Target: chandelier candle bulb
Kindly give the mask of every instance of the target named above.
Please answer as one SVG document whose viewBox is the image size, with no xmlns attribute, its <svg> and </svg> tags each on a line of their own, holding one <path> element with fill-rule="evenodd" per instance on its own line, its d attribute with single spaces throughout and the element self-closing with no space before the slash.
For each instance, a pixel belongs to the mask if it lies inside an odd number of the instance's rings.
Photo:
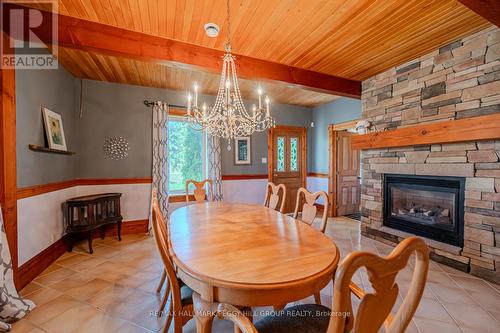
<svg viewBox="0 0 500 333">
<path fill-rule="evenodd" d="M 266 95 L 266 114 L 268 118 L 270 116 L 269 103 L 270 101 L 268 97 Z"/>
<path fill-rule="evenodd" d="M 230 82 L 228 79 L 226 82 L 226 100 L 227 104 L 230 104 Z"/>
<path fill-rule="evenodd" d="M 190 93 L 188 96 L 188 111 L 190 111 L 191 107 L 191 105 L 192 97 Z"/>
<path fill-rule="evenodd" d="M 198 104 L 198 86 L 196 82 L 194 85 L 194 90 L 195 96 L 194 105 L 197 106 Z"/>
<path fill-rule="evenodd" d="M 261 101 L 262 90 L 259 88 L 258 91 L 258 95 L 259 109 L 260 109 L 262 108 Z"/>
</svg>

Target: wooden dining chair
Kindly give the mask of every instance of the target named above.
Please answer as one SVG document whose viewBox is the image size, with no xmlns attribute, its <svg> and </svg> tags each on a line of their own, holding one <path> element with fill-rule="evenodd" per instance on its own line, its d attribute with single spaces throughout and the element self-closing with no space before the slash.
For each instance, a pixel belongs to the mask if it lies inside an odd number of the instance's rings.
<svg viewBox="0 0 500 333">
<path fill-rule="evenodd" d="M 165 292 L 159 309 L 159 313 L 163 313 L 165 307 L 169 297 L 170 291 L 170 284 L 168 283 L 164 283 L 168 280 L 166 280 L 167 276 L 166 270 L 163 270 L 156 292 L 158 294 L 160 294 L 163 287 L 165 284 Z M 158 203 L 157 192 L 155 188 L 153 188 L 152 191 L 151 200 L 151 204 L 150 202 L 152 209 L 155 202 Z M 162 224 L 160 229 L 164 235 L 165 239 L 167 239 L 167 246 L 168 244 L 168 226 L 165 222 L 164 224 Z"/>
<path fill-rule="evenodd" d="M 284 184 L 276 185 L 272 182 L 268 182 L 266 188 L 266 192 L 265 197 L 264 206 L 283 213 L 285 205 L 286 195 L 286 188 Z M 281 197 L 279 196 L 281 191 Z M 277 208 L 279 204 L 279 209 Z"/>
<path fill-rule="evenodd" d="M 189 185 L 192 184 L 195 186 L 194 193 L 193 193 L 195 201 L 198 202 L 204 201 L 206 200 L 213 201 L 213 183 L 211 179 L 206 179 L 202 181 L 198 181 L 191 179 L 186 181 L 185 193 L 186 195 L 186 203 L 189 203 Z M 205 188 L 208 183 L 208 195 Z"/>
<path fill-rule="evenodd" d="M 369 252 L 354 252 L 347 256 L 339 266 L 336 273 L 333 296 L 333 305 L 331 310 L 321 305 L 311 304 L 294 306 L 273 314 L 259 321 L 255 325 L 233 306 L 226 304 L 219 304 L 217 314 L 219 318 L 233 321 L 243 333 L 294 333 L 298 332 L 317 333 L 377 333 L 383 324 L 387 333 L 403 333 L 409 325 L 422 297 L 426 283 L 429 266 L 429 249 L 422 239 L 417 237 L 412 237 L 404 240 L 385 258 Z M 413 253 L 416 261 L 409 290 L 394 316 L 391 311 L 398 298 L 399 288 L 395 280 L 398 273 L 406 267 Z M 366 268 L 374 292 L 365 293 L 362 289 L 354 285 L 351 280 L 356 271 L 362 267 Z M 353 312 L 351 300 L 351 292 L 361 299 L 355 317 Z"/>
<path fill-rule="evenodd" d="M 326 228 L 328 216 L 328 197 L 327 193 L 323 191 L 319 191 L 314 193 L 309 192 L 306 188 L 298 188 L 295 210 L 293 214 L 293 218 L 297 219 L 310 225 L 312 225 L 316 217 L 317 213 L 317 206 L 315 206 L 319 198 L 323 198 L 324 204 L 323 214 L 321 218 L 320 231 L 324 233 Z M 302 206 L 301 205 L 302 202 L 304 202 Z"/>
<path fill-rule="evenodd" d="M 153 193 L 152 216 L 152 228 L 158 251 L 162 260 L 166 274 L 166 280 L 169 287 L 166 292 L 166 298 L 170 294 L 171 299 L 164 330 L 162 332 L 168 332 L 172 319 L 174 324 L 174 333 L 181 333 L 183 327 L 194 315 L 192 295 L 193 293 L 192 289 L 185 285 L 177 278 L 173 264 L 169 254 L 168 230 L 159 207 L 155 192 Z"/>
<path fill-rule="evenodd" d="M 328 215 L 328 196 L 325 191 L 320 191 L 313 193 L 310 192 L 306 189 L 302 187 L 298 189 L 297 194 L 295 209 L 292 217 L 305 223 L 309 225 L 313 224 L 317 214 L 317 208 L 316 204 L 319 198 L 323 198 L 324 203 L 323 212 L 321 219 L 320 230 L 323 234 L 325 232 L 327 223 Z M 315 301 L 317 304 L 321 304 L 321 300 L 320 291 L 314 294 Z"/>
</svg>

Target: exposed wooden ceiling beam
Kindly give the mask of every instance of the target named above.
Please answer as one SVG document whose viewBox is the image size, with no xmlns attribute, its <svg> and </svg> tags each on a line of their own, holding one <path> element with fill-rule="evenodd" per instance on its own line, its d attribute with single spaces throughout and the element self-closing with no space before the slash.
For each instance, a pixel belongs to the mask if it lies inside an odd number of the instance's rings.
<svg viewBox="0 0 500 333">
<path fill-rule="evenodd" d="M 223 52 L 218 50 L 169 39 L 145 34 L 98 23 L 62 15 L 56 14 L 58 21 L 58 31 L 57 44 L 66 47 L 115 56 L 127 57 L 145 61 L 159 63 L 172 62 L 179 65 L 217 73 L 221 70 Z M 276 81 L 293 85 L 309 90 L 349 97 L 360 98 L 361 94 L 361 82 L 263 60 L 236 54 L 237 74 L 245 79 Z M 40 39 L 46 43 L 53 43 L 51 32 L 44 25 L 37 29 L 32 29 Z M 51 20 L 53 14 L 42 10 L 43 20 Z"/>
<path fill-rule="evenodd" d="M 500 0 L 460 0 L 458 1 L 487 20 L 499 27 L 500 27 Z"/>
</svg>

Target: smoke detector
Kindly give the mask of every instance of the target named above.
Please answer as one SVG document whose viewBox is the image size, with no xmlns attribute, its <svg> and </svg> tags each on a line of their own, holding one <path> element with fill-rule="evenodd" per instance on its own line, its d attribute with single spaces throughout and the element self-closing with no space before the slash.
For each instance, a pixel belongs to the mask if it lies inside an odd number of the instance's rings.
<svg viewBox="0 0 500 333">
<path fill-rule="evenodd" d="M 214 23 L 208 23 L 204 25 L 204 28 L 208 37 L 214 38 L 218 36 L 220 30 L 218 25 Z"/>
</svg>

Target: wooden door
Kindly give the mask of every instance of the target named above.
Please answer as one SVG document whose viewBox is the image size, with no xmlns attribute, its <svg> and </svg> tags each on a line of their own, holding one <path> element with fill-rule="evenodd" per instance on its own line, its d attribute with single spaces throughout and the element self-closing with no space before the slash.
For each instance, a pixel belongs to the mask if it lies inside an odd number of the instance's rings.
<svg viewBox="0 0 500 333">
<path fill-rule="evenodd" d="M 269 165 L 268 176 L 269 180 L 276 184 L 284 184 L 287 192 L 284 213 L 294 212 L 297 190 L 301 187 L 305 187 L 306 177 L 306 128 L 286 126 L 278 126 L 269 131 L 268 148 Z"/>
<path fill-rule="evenodd" d="M 360 155 L 359 150 L 353 150 L 351 147 L 351 139 L 353 134 L 347 131 L 338 131 L 336 134 L 336 153 L 337 162 L 336 160 L 337 174 L 336 180 L 337 185 L 336 188 L 337 192 L 336 199 L 337 215 L 347 215 L 357 213 L 359 212 L 360 198 Z"/>
</svg>

